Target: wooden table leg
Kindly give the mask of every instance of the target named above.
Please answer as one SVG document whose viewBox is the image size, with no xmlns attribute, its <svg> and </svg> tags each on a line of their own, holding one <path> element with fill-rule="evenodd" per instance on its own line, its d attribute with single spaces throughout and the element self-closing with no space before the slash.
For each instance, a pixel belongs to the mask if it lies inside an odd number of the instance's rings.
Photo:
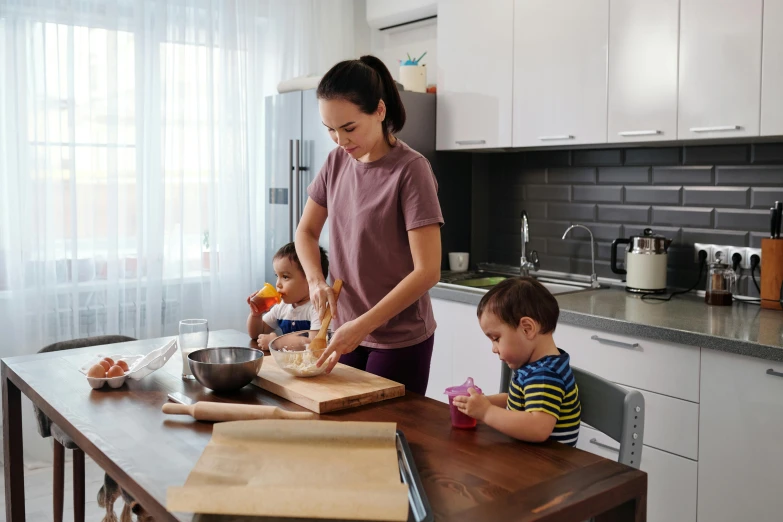
<svg viewBox="0 0 783 522">
<path fill-rule="evenodd" d="M 595 522 L 646 522 L 646 493 L 642 496 L 627 502 L 595 517 Z"/>
<path fill-rule="evenodd" d="M 5 489 L 6 517 L 7 522 L 23 522 L 25 518 L 24 472 L 22 426 L 21 392 L 8 378 L 6 365 L 2 363 L 3 424 L 4 465 Z"/>
</svg>

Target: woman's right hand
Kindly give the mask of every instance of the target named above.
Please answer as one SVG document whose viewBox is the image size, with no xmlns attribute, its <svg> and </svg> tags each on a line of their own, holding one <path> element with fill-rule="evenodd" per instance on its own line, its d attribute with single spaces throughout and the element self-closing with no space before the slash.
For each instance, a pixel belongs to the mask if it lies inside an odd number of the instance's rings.
<svg viewBox="0 0 783 522">
<path fill-rule="evenodd" d="M 337 316 L 337 311 L 335 301 L 335 296 L 333 290 L 323 278 L 317 281 L 310 283 L 309 287 L 310 291 L 310 298 L 311 302 L 319 314 L 320 319 L 323 320 L 326 310 L 326 306 L 328 303 L 333 318 Z"/>
</svg>

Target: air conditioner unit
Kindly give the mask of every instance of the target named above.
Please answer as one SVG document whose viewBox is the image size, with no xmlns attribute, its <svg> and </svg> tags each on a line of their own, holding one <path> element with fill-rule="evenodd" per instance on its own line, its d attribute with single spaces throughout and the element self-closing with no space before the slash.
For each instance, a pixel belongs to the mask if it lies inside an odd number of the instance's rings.
<svg viewBox="0 0 783 522">
<path fill-rule="evenodd" d="M 382 30 L 397 26 L 435 17 L 437 14 L 437 0 L 398 0 L 394 1 L 384 0 L 366 0 L 366 15 L 368 24 L 371 28 Z"/>
</svg>

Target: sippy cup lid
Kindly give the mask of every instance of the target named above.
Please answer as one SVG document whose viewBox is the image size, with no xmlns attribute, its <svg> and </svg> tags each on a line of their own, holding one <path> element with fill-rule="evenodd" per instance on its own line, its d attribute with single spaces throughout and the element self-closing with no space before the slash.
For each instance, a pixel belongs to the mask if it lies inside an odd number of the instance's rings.
<svg viewBox="0 0 783 522">
<path fill-rule="evenodd" d="M 462 385 L 458 386 L 449 387 L 443 392 L 447 395 L 451 397 L 460 396 L 468 396 L 469 394 L 468 389 L 472 387 L 479 393 L 483 393 L 479 387 L 474 384 L 472 377 L 468 377 L 466 381 Z"/>
</svg>

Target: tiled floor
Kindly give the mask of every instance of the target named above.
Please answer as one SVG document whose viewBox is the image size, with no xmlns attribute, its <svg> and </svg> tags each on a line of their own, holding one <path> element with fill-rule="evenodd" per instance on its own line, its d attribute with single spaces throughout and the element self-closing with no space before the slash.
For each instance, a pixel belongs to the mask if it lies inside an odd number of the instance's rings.
<svg viewBox="0 0 783 522">
<path fill-rule="evenodd" d="M 25 471 L 26 517 L 28 522 L 51 522 L 53 518 L 52 479 L 53 469 L 50 467 Z M 85 522 L 101 522 L 105 515 L 105 510 L 97 505 L 97 494 L 103 484 L 104 474 L 103 470 L 87 457 L 85 463 Z M 64 509 L 64 522 L 73 522 L 72 462 L 66 462 L 65 476 Z M 0 522 L 5 522 L 5 493 L 3 476 L 0 474 Z M 118 517 L 124 504 L 120 498 L 115 505 L 115 512 Z"/>
</svg>

